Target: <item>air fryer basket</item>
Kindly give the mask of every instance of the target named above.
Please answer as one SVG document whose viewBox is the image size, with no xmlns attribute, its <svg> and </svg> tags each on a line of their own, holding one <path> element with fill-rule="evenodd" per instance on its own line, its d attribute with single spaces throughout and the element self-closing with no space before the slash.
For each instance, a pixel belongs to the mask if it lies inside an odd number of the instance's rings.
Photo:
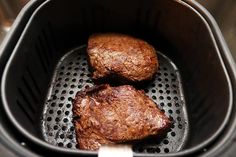
<svg viewBox="0 0 236 157">
<path fill-rule="evenodd" d="M 154 139 L 148 143 L 143 143 L 134 146 L 134 155 L 147 155 L 155 153 L 163 153 L 175 155 L 188 154 L 198 151 L 214 141 L 221 132 L 229 118 L 232 102 L 231 84 L 223 62 L 208 27 L 205 22 L 193 9 L 183 2 L 172 0 L 151 0 L 147 1 L 141 0 L 136 1 L 132 0 L 128 1 L 121 0 L 112 2 L 107 0 L 93 1 L 72 0 L 68 3 L 54 0 L 49 0 L 42 4 L 33 14 L 12 54 L 4 72 L 2 82 L 2 96 L 4 108 L 11 121 L 25 138 L 29 145 L 34 145 L 41 149 L 47 150 L 47 154 L 57 152 L 69 154 L 93 155 L 97 152 L 76 150 L 76 144 L 73 126 L 71 122 L 72 117 L 71 108 L 71 101 L 76 92 L 93 84 L 90 78 L 90 73 L 86 61 L 86 44 L 89 35 L 95 32 L 117 32 L 130 34 L 143 39 L 154 45 L 158 53 L 161 65 L 154 82 L 146 85 L 145 91 L 174 122 L 171 130 L 163 140 Z"/>
<path fill-rule="evenodd" d="M 88 66 L 86 52 L 86 46 L 81 46 L 63 56 L 56 68 L 44 108 L 43 112 L 42 125 L 40 128 L 42 128 L 43 136 L 46 141 L 57 146 L 76 149 L 77 144 L 75 136 L 74 127 L 72 121 L 72 104 L 71 100 L 74 98 L 77 91 L 81 90 L 94 85 L 93 81 L 91 79 L 91 74 Z M 162 110 L 164 112 L 168 115 L 173 122 L 171 132 L 168 133 L 166 138 L 160 140 L 154 138 L 150 141 L 143 143 L 136 144 L 133 148 L 135 152 L 151 152 L 166 153 L 179 151 L 184 145 L 187 139 L 188 129 L 188 120 L 186 111 L 185 100 L 184 100 L 180 77 L 178 70 L 174 64 L 165 56 L 159 53 L 158 55 L 160 67 L 155 79 L 145 86 L 144 90 Z"/>
</svg>

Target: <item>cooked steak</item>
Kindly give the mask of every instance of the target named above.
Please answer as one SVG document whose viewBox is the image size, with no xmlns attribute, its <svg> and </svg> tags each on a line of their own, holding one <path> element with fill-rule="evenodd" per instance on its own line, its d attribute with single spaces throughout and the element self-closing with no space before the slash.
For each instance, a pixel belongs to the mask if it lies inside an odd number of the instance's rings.
<svg viewBox="0 0 236 157">
<path fill-rule="evenodd" d="M 93 79 L 114 78 L 120 78 L 116 80 L 128 81 L 133 82 L 139 82 L 145 80 L 149 80 L 153 77 L 156 72 L 158 68 L 158 63 L 155 49 L 151 45 L 144 41 L 130 36 L 121 34 L 108 33 L 106 34 L 96 34 L 89 37 L 87 50 L 89 58 L 89 61 L 94 71 L 93 74 Z"/>
<path fill-rule="evenodd" d="M 127 142 L 136 141 L 151 136 L 155 136 L 162 135 L 169 128 L 171 123 L 169 119 L 158 109 L 156 104 L 141 90 L 137 90 L 133 87 L 129 85 L 125 85 L 116 87 L 112 87 L 106 84 L 106 85 L 95 86 L 84 91 L 78 92 L 73 102 L 73 107 L 74 121 L 77 139 L 78 144 L 80 149 L 89 150 L 97 150 L 101 145 L 108 144 Z"/>
</svg>

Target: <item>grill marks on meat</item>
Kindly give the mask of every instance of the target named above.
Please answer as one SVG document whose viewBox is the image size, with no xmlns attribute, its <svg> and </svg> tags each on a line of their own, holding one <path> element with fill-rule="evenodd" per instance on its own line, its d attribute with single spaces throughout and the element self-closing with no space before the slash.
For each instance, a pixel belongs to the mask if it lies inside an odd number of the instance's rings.
<svg viewBox="0 0 236 157">
<path fill-rule="evenodd" d="M 96 34 L 89 37 L 87 50 L 89 58 L 89 62 L 94 70 L 93 75 L 93 79 L 102 79 L 107 77 L 111 77 L 113 76 L 121 78 L 125 81 L 135 82 L 139 82 L 145 80 L 150 80 L 156 72 L 158 68 L 158 64 L 156 52 L 154 48 L 151 45 L 144 41 L 127 35 L 111 33 L 105 34 Z"/>
<path fill-rule="evenodd" d="M 137 90 L 133 87 L 129 85 L 125 85 L 116 87 L 111 87 L 107 85 L 102 85 L 93 87 L 86 90 L 87 91 L 78 92 L 74 101 L 73 100 L 73 105 L 74 121 L 78 144 L 80 149 L 89 150 L 97 150 L 101 145 L 126 142 L 139 140 L 147 137 L 152 136 L 160 135 L 169 128 L 171 123 L 169 119 L 159 110 L 154 102 L 141 90 Z"/>
</svg>

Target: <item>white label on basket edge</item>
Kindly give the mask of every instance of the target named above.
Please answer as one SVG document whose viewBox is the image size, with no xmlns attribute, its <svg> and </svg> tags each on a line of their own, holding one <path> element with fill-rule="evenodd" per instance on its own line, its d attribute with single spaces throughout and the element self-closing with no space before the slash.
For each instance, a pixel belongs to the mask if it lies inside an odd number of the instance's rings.
<svg viewBox="0 0 236 157">
<path fill-rule="evenodd" d="M 133 153 L 132 148 L 130 145 L 107 145 L 105 146 L 101 146 L 98 152 L 98 157 L 133 157 Z"/>
</svg>

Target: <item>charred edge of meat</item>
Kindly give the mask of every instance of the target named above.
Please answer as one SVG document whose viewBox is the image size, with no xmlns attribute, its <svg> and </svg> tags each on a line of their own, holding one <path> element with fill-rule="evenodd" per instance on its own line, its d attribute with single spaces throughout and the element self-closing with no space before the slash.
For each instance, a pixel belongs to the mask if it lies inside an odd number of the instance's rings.
<svg viewBox="0 0 236 157">
<path fill-rule="evenodd" d="M 86 89 L 82 91 L 78 91 L 76 94 L 74 101 L 73 99 L 73 104 L 74 102 L 78 96 L 84 96 L 88 94 L 90 95 L 95 92 L 99 91 L 99 90 L 107 88 L 109 86 L 106 84 L 102 84 L 100 85 L 96 85 L 92 87 L 86 88 Z"/>
<path fill-rule="evenodd" d="M 139 81 L 133 81 L 129 79 L 118 74 L 117 73 L 110 70 L 109 69 L 109 74 L 104 77 L 94 79 L 91 75 L 91 78 L 95 84 L 102 84 L 107 83 L 113 86 L 117 86 L 121 85 L 128 84 L 138 87 L 143 87 L 147 85 L 149 83 L 155 80 L 157 72 L 157 71 L 153 74 L 151 78 L 145 80 Z M 92 66 L 91 65 L 90 57 L 89 57 L 87 53 L 87 60 L 89 68 L 89 70 L 91 73 L 92 74 L 97 70 Z"/>
<path fill-rule="evenodd" d="M 147 80 L 138 81 L 134 82 L 135 81 L 130 81 L 130 80 L 124 77 L 122 77 L 122 76 L 112 72 L 110 72 L 106 77 L 95 79 L 92 78 L 93 82 L 97 85 L 101 84 L 105 84 L 107 83 L 111 85 L 112 86 L 118 86 L 128 84 L 134 86 L 138 89 L 141 89 L 145 87 L 149 84 L 155 80 L 156 76 L 157 75 L 153 75 L 153 77 Z M 90 67 L 91 69 L 93 68 L 91 67 Z"/>
</svg>

